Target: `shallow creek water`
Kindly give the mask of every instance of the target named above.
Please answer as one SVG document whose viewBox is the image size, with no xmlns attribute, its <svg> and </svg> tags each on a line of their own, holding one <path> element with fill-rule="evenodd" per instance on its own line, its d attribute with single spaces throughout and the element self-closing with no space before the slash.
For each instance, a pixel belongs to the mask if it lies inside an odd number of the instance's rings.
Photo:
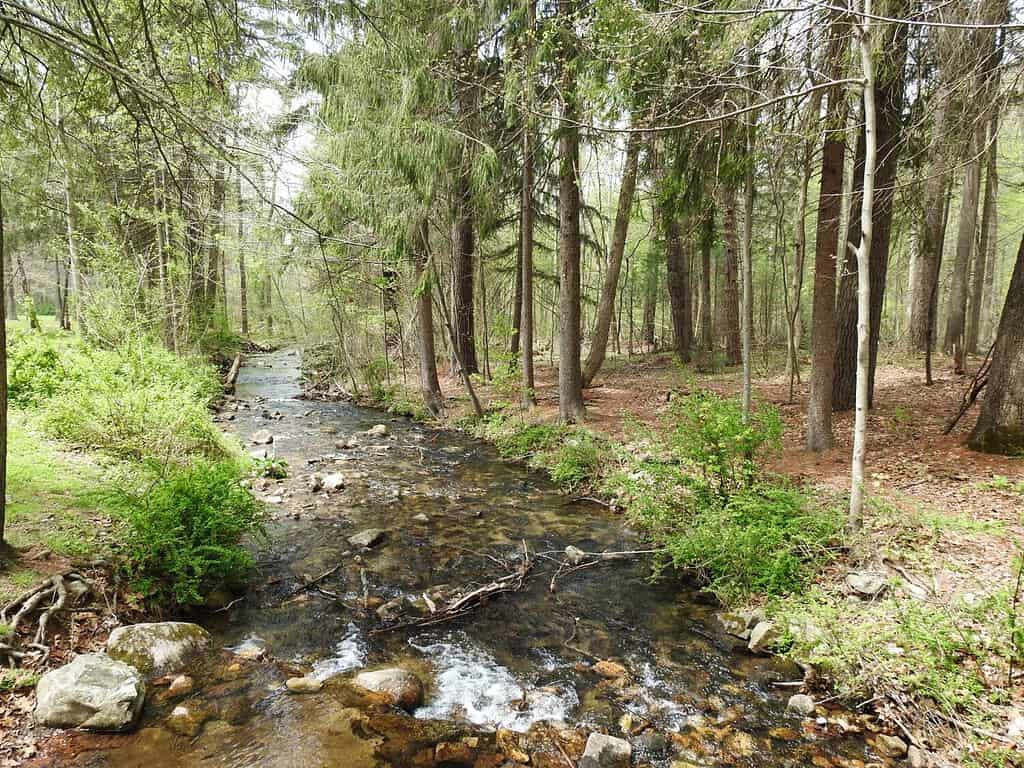
<svg viewBox="0 0 1024 768">
<path fill-rule="evenodd" d="M 289 351 L 250 357 L 236 384 L 239 408 L 224 424 L 248 445 L 256 430 L 269 429 L 275 437 L 271 453 L 288 462 L 289 479 L 259 487 L 259 496 L 271 498 L 270 543 L 260 554 L 255 582 L 244 600 L 203 620 L 222 649 L 262 649 L 276 661 L 232 663 L 227 653 L 197 684 L 196 693 L 183 702 L 203 724 L 168 729 L 171 706 L 158 691 L 150 697 L 140 731 L 126 736 L 75 736 L 68 764 L 95 766 L 287 766 L 498 765 L 474 754 L 443 756 L 437 743 L 483 744 L 498 729 L 524 734 L 522 744 L 541 738 L 542 721 L 556 723 L 551 732 L 602 730 L 622 736 L 623 715 L 633 734 L 636 765 L 857 766 L 878 762 L 860 737 L 785 713 L 787 691 L 771 683 L 800 678 L 800 671 L 769 658 L 753 656 L 716 626 L 713 606 L 681 583 L 649 581 L 650 563 L 642 558 L 604 563 L 561 576 L 552 593 L 550 579 L 568 543 L 589 551 L 635 549 L 639 543 L 616 516 L 597 504 L 571 501 L 540 476 L 501 458 L 484 443 L 348 404 L 300 400 L 299 354 Z M 480 585 L 506 573 L 494 558 L 515 561 L 525 541 L 531 552 L 552 554 L 553 561 L 540 556 L 525 590 L 500 596 L 455 624 L 377 634 L 382 622 L 367 606 L 406 595 L 415 600 L 432 587 Z M 408 717 L 368 702 L 344 681 L 357 669 L 396 665 L 417 671 L 427 684 L 425 703 Z M 323 692 L 292 696 L 283 689 L 284 677 L 305 672 L 327 681 Z M 330 494 L 309 491 L 308 478 L 313 472 L 344 474 L 346 489 Z M 371 550 L 356 552 L 346 539 L 367 527 L 387 530 L 385 542 Z M 589 667 L 596 658 L 617 660 L 628 669 L 628 680 L 605 681 Z M 547 754 L 535 753 L 532 765 L 572 765 L 572 739 Z M 316 590 L 300 586 L 341 564 Z M 389 433 L 381 438 L 358 434 L 383 422 Z M 352 435 L 359 446 L 343 450 L 335 445 Z"/>
</svg>

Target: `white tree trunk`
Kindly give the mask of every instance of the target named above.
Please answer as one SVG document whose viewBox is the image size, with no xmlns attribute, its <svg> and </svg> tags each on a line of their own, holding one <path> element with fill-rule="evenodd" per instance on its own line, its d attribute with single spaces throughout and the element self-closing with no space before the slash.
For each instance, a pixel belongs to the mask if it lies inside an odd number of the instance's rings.
<svg viewBox="0 0 1024 768">
<path fill-rule="evenodd" d="M 863 0 L 863 18 L 855 25 L 863 77 L 863 112 L 865 123 L 865 155 L 862 205 L 861 210 L 861 240 L 857 251 L 858 285 L 857 359 L 854 440 L 852 460 L 850 504 L 848 522 L 850 528 L 859 528 L 863 520 L 865 463 L 869 382 L 869 331 L 870 297 L 869 265 L 873 223 L 874 178 L 877 159 L 876 113 L 874 88 L 875 80 L 868 23 L 872 4 L 871 0 Z"/>
</svg>

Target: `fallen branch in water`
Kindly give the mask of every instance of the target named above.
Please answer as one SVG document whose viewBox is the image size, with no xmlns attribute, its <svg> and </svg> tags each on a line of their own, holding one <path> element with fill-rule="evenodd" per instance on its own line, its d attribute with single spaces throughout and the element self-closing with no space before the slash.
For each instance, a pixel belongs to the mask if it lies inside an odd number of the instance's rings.
<svg viewBox="0 0 1024 768">
<path fill-rule="evenodd" d="M 294 589 L 284 596 L 283 600 L 287 600 L 307 590 L 317 586 L 340 569 L 343 564 L 339 564 L 313 579 Z"/>
<path fill-rule="evenodd" d="M 375 630 L 370 634 L 379 634 L 408 628 L 432 626 L 457 619 L 483 606 L 492 597 L 500 594 L 519 591 L 524 587 L 534 563 L 525 541 L 522 542 L 523 554 L 514 571 L 489 583 L 463 594 L 458 595 L 444 604 L 433 603 L 432 613 L 427 616 L 412 618 L 394 623 Z"/>
<path fill-rule="evenodd" d="M 50 655 L 50 647 L 45 643 L 48 624 L 53 616 L 74 604 L 93 589 L 91 583 L 77 572 L 70 571 L 56 574 L 6 604 L 0 611 L 0 625 L 6 629 L 0 637 L 0 662 L 13 668 L 33 650 L 41 654 L 40 664 Z M 17 631 L 20 624 L 25 618 L 39 610 L 36 630 L 31 642 L 24 646 L 20 643 Z"/>
</svg>

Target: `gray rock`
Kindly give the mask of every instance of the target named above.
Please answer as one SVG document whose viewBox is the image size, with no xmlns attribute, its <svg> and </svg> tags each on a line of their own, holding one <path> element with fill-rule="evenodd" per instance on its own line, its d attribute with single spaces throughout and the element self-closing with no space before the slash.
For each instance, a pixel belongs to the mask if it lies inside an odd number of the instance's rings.
<svg viewBox="0 0 1024 768">
<path fill-rule="evenodd" d="M 322 488 L 329 493 L 342 490 L 345 486 L 345 479 L 343 475 L 339 473 L 330 473 L 323 477 Z"/>
<path fill-rule="evenodd" d="M 805 694 L 796 694 L 791 696 L 787 703 L 787 710 L 806 717 L 812 715 L 815 710 L 815 704 L 813 699 L 809 696 Z"/>
<path fill-rule="evenodd" d="M 754 653 L 763 653 L 775 643 L 779 636 L 779 633 L 774 624 L 768 621 L 761 621 L 752 628 L 748 645 L 749 650 Z"/>
<path fill-rule="evenodd" d="M 599 733 L 591 733 L 588 738 L 583 756 L 579 763 L 579 768 L 629 768 L 631 755 L 631 746 L 629 742 L 623 739 Z"/>
<path fill-rule="evenodd" d="M 722 612 L 715 614 L 716 621 L 723 631 L 729 634 L 744 640 L 749 640 L 750 634 L 747 618 L 739 613 L 729 613 Z"/>
<path fill-rule="evenodd" d="M 587 560 L 587 556 L 584 551 L 572 545 L 568 545 L 565 549 L 566 558 L 570 565 L 576 566 L 581 564 Z"/>
<path fill-rule="evenodd" d="M 181 671 L 198 655 L 208 648 L 210 641 L 209 633 L 199 625 L 183 622 L 160 622 L 156 623 L 144 623 L 119 627 L 112 632 L 107 642 L 107 652 L 109 656 L 132 666 L 147 675 L 160 676 Z"/>
<path fill-rule="evenodd" d="M 428 523 L 431 519 L 424 513 L 420 513 L 411 518 L 415 521 L 421 523 Z"/>
<path fill-rule="evenodd" d="M 37 701 L 34 715 L 36 722 L 46 726 L 104 731 L 122 731 L 131 727 L 141 711 L 145 695 L 145 683 L 141 674 L 133 667 L 102 654 L 85 654 L 77 657 L 67 665 L 47 673 L 40 680 L 36 688 Z"/>
<path fill-rule="evenodd" d="M 253 434 L 251 440 L 254 445 L 268 445 L 274 443 L 274 435 L 268 430 L 259 430 Z"/>
<path fill-rule="evenodd" d="M 367 529 L 356 534 L 346 539 L 352 547 L 371 548 L 381 543 L 387 535 L 385 530 L 375 529 Z"/>
<path fill-rule="evenodd" d="M 360 673 L 352 680 L 356 685 L 372 692 L 383 695 L 391 704 L 410 711 L 420 705 L 423 699 L 423 687 L 421 681 L 412 673 L 400 668 L 389 668 L 380 670 Z"/>
<path fill-rule="evenodd" d="M 310 476 L 308 482 L 310 491 L 315 493 L 323 489 L 324 481 L 323 476 L 318 473 L 315 473 Z"/>
<path fill-rule="evenodd" d="M 862 597 L 873 598 L 882 594 L 888 587 L 887 577 L 883 574 L 869 571 L 855 571 L 848 574 L 845 578 L 846 585 L 852 592 Z"/>
<path fill-rule="evenodd" d="M 908 745 L 900 738 L 893 735 L 881 733 L 876 736 L 874 745 L 877 751 L 884 756 L 892 758 L 901 758 L 908 754 Z"/>
<path fill-rule="evenodd" d="M 917 746 L 910 746 L 908 750 L 908 760 L 911 768 L 924 768 L 925 764 L 925 757 L 923 752 Z"/>
<path fill-rule="evenodd" d="M 385 437 L 388 433 L 388 429 L 386 425 L 382 424 L 377 424 L 364 432 L 364 434 L 370 437 Z"/>
</svg>

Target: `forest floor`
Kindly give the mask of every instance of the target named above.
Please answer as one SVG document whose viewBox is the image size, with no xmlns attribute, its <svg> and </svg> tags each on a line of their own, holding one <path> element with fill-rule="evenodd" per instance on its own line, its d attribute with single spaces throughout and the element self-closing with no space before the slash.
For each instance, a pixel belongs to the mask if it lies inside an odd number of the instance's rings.
<svg viewBox="0 0 1024 768">
<path fill-rule="evenodd" d="M 99 595 L 115 594 L 106 582 L 109 569 L 99 561 L 109 540 L 112 517 L 104 508 L 103 491 L 110 480 L 110 468 L 103 465 L 98 456 L 70 449 L 42 435 L 26 412 L 11 410 L 8 424 L 7 527 L 8 546 L 0 555 L 0 607 L 52 575 L 74 569 L 83 572 Z M 68 612 L 48 639 L 52 651 L 43 670 L 0 670 L 0 761 L 0 768 L 17 765 L 36 754 L 36 740 L 30 717 L 34 702 L 34 687 L 41 672 L 70 661 L 75 654 L 102 649 L 109 633 L 117 624 L 111 613 L 117 606 L 99 611 L 94 603 Z"/>
<path fill-rule="evenodd" d="M 880 712 L 896 724 L 910 742 L 933 752 L 936 765 L 1017 765 L 1024 714 L 1024 696 L 1013 669 L 1021 662 L 1019 554 L 1024 543 L 1024 458 L 997 457 L 970 451 L 965 442 L 977 416 L 976 404 L 948 436 L 942 430 L 957 410 L 979 359 L 970 360 L 968 376 L 953 375 L 949 359 L 936 360 L 934 384 L 926 387 L 920 359 L 880 359 L 873 407 L 868 421 L 868 501 L 863 529 L 819 576 L 813 589 L 786 604 L 792 615 L 834 625 L 835 644 L 815 659 L 831 672 L 831 685 L 848 699 L 867 692 Z M 735 368 L 708 375 L 677 364 L 670 353 L 610 358 L 592 388 L 585 391 L 587 428 L 625 444 L 636 422 L 658 429 L 672 396 L 706 388 L 724 396 L 740 394 L 740 371 Z M 791 388 L 779 360 L 755 362 L 754 399 L 777 407 L 785 425 L 782 450 L 769 460 L 768 470 L 790 477 L 819 496 L 844 507 L 850 481 L 853 411 L 834 414 L 835 447 L 819 455 L 803 448 L 807 382 Z M 557 369 L 541 365 L 536 372 L 537 407 L 525 414 L 518 405 L 518 382 L 508 376 L 477 384 L 484 406 L 538 424 L 558 421 Z M 865 602 L 852 597 L 842 581 L 853 568 L 880 572 L 891 581 L 885 598 Z M 441 381 L 451 422 L 471 412 L 460 380 L 449 375 Z"/>
</svg>

